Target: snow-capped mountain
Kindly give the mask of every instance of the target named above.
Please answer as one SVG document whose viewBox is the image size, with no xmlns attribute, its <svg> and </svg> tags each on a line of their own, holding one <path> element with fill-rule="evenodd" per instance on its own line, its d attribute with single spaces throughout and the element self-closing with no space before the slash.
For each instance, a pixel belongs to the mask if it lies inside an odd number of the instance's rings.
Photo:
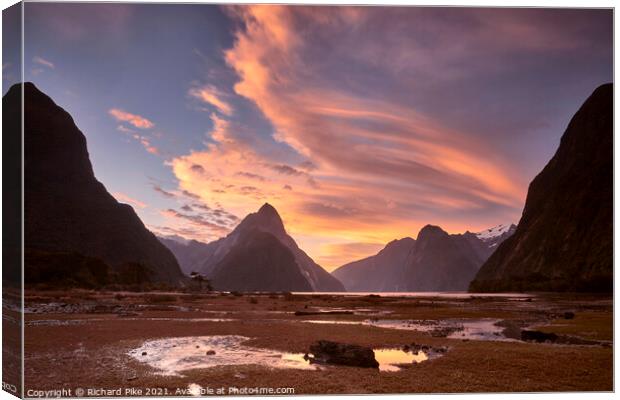
<svg viewBox="0 0 620 400">
<path fill-rule="evenodd" d="M 515 232 L 517 228 L 515 224 L 501 224 L 494 227 L 478 232 L 474 233 L 478 238 L 488 245 L 489 248 L 495 248 L 502 242 L 509 237 Z"/>
</svg>

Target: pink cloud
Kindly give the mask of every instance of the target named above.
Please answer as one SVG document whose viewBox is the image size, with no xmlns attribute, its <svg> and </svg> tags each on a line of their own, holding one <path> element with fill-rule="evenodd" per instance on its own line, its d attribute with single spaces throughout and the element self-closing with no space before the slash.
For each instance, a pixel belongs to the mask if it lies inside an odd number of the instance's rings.
<svg viewBox="0 0 620 400">
<path fill-rule="evenodd" d="M 53 63 L 50 61 L 38 56 L 34 56 L 36 57 L 33 57 L 33 62 L 51 69 L 54 69 L 55 67 L 54 63 Z"/>
<path fill-rule="evenodd" d="M 139 115 L 130 113 L 117 108 L 111 108 L 108 112 L 112 117 L 121 122 L 126 122 L 132 125 L 137 128 L 142 129 L 149 129 L 155 126 L 153 122 L 146 118 Z"/>
<path fill-rule="evenodd" d="M 131 197 L 121 192 L 113 192 L 112 194 L 119 202 L 123 202 L 131 205 L 138 208 L 143 209 L 149 206 L 146 203 Z"/>
<path fill-rule="evenodd" d="M 189 90 L 189 95 L 206 103 L 216 108 L 219 112 L 228 116 L 232 115 L 233 111 L 232 106 L 227 102 L 223 98 L 224 95 L 212 85 L 206 85 L 201 87 L 194 87 Z"/>
</svg>

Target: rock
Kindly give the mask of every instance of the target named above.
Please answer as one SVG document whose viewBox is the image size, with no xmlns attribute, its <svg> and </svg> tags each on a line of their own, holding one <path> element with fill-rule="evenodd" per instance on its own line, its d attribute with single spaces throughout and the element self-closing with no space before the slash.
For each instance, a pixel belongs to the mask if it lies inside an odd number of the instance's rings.
<svg viewBox="0 0 620 400">
<path fill-rule="evenodd" d="M 379 364 L 375 358 L 374 351 L 370 348 L 357 345 L 345 344 L 325 340 L 321 340 L 310 346 L 310 352 L 314 354 L 313 362 L 338 365 L 351 366 L 365 368 L 378 368 Z"/>
<path fill-rule="evenodd" d="M 146 356 L 147 354 L 146 350 L 145 352 L 144 350 L 142 353 L 142 356 Z"/>
<path fill-rule="evenodd" d="M 612 83 L 599 86 L 574 115 L 560 141 L 559 148 L 551 160 L 530 184 L 522 216 L 514 235 L 501 244 L 481 268 L 468 288 L 472 292 L 548 291 L 567 292 L 613 292 L 613 285 L 614 155 L 614 89 Z"/>
<path fill-rule="evenodd" d="M 136 375 L 132 375 L 134 376 L 127 377 L 127 381 L 132 381 L 137 379 L 138 377 Z"/>
<path fill-rule="evenodd" d="M 568 319 L 566 320 L 573 319 L 575 316 L 576 315 L 572 312 L 565 312 L 563 316 L 564 316 L 564 319 Z"/>
<path fill-rule="evenodd" d="M 217 353 L 213 350 L 208 350 L 206 353 L 206 355 L 214 355 Z"/>
<path fill-rule="evenodd" d="M 96 178 L 89 157 L 86 138 L 75 124 L 73 118 L 31 83 L 14 84 L 3 98 L 3 132 L 21 137 L 23 120 L 23 162 L 28 170 L 28 177 L 24 183 L 23 193 L 25 206 L 24 233 L 27 251 L 24 267 L 26 279 L 33 284 L 43 276 L 47 285 L 99 287 L 113 282 L 120 275 L 134 277 L 139 283 L 158 282 L 176 285 L 185 279 L 173 254 L 148 230 L 130 205 L 118 202 Z"/>
<path fill-rule="evenodd" d="M 557 341 L 558 337 L 555 333 L 547 333 L 539 331 L 527 330 L 521 330 L 521 340 L 526 341 L 532 341 L 541 343 L 549 341 L 549 342 L 553 342 Z"/>
</svg>

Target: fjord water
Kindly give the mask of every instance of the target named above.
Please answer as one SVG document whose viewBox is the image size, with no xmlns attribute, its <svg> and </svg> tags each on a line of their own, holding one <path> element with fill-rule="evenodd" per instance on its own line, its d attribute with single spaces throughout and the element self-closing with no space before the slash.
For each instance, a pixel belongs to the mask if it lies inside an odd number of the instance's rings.
<svg viewBox="0 0 620 400">
<path fill-rule="evenodd" d="M 521 293 L 481 293 L 459 292 L 292 292 L 293 294 L 302 295 L 322 295 L 345 296 L 368 296 L 391 297 L 410 297 L 429 298 L 464 299 L 480 297 L 490 298 L 494 297 L 503 298 L 513 298 L 518 299 L 535 297 L 535 294 Z"/>
</svg>

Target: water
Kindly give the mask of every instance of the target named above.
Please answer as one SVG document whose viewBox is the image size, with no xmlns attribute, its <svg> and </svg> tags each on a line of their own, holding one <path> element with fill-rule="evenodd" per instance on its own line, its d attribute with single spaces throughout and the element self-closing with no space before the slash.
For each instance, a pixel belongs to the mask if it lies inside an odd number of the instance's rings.
<svg viewBox="0 0 620 400">
<path fill-rule="evenodd" d="M 250 338 L 234 335 L 225 336 L 209 336 L 170 338 L 146 341 L 143 345 L 129 352 L 130 356 L 156 369 L 158 374 L 170 376 L 181 376 L 183 371 L 229 365 L 260 365 L 271 368 L 289 368 L 307 370 L 317 370 L 326 366 L 311 363 L 312 355 L 306 357 L 300 353 L 291 353 L 252 347 L 243 345 Z M 375 357 L 379 364 L 379 370 L 386 372 L 396 372 L 406 366 L 423 362 L 442 355 L 431 350 L 414 352 L 391 348 L 374 349 Z M 193 395 L 200 395 L 202 389 L 200 385 L 193 383 L 188 386 L 189 393 Z M 215 354 L 209 354 L 211 350 Z"/>
<path fill-rule="evenodd" d="M 374 349 L 375 358 L 379 363 L 379 370 L 386 372 L 396 372 L 401 370 L 403 366 L 420 363 L 430 359 L 430 354 L 419 350 L 417 354 L 399 349 L 388 348 L 386 349 Z"/>
<path fill-rule="evenodd" d="M 511 298 L 518 300 L 525 298 L 537 297 L 533 294 L 521 293 L 480 293 L 458 292 L 291 292 L 295 295 L 308 295 L 319 296 L 324 295 L 360 297 L 374 295 L 381 297 L 418 297 L 423 298 L 428 297 L 460 299 L 467 299 L 480 297 L 489 298 Z"/>
<path fill-rule="evenodd" d="M 299 322 L 316 324 L 355 325 L 365 325 L 388 329 L 405 330 L 411 330 L 428 333 L 432 336 L 445 337 L 451 339 L 459 339 L 491 341 L 516 341 L 503 335 L 504 328 L 496 324 L 502 320 L 496 319 L 482 318 L 480 319 L 457 319 L 435 320 L 397 320 L 377 319 L 361 321 L 335 320 L 304 320 Z"/>
<path fill-rule="evenodd" d="M 97 322 L 109 321 L 109 319 L 99 318 L 85 318 L 81 319 L 71 319 L 59 320 L 55 319 L 41 320 L 34 320 L 26 321 L 26 326 L 54 326 L 73 325 Z M 155 317 L 123 317 L 122 321 L 164 321 L 187 322 L 230 322 L 237 321 L 236 319 L 222 318 L 177 318 Z"/>
<path fill-rule="evenodd" d="M 250 338 L 235 335 L 219 336 L 183 337 L 151 340 L 145 342 L 142 346 L 127 353 L 137 360 L 146 363 L 157 370 L 160 375 L 180 375 L 185 370 L 208 368 L 223 365 L 261 365 L 273 368 L 290 368 L 312 370 L 317 369 L 316 365 L 311 364 L 303 358 L 303 354 L 295 354 L 266 349 L 255 348 L 242 344 Z M 213 350 L 215 354 L 206 354 Z"/>
</svg>

